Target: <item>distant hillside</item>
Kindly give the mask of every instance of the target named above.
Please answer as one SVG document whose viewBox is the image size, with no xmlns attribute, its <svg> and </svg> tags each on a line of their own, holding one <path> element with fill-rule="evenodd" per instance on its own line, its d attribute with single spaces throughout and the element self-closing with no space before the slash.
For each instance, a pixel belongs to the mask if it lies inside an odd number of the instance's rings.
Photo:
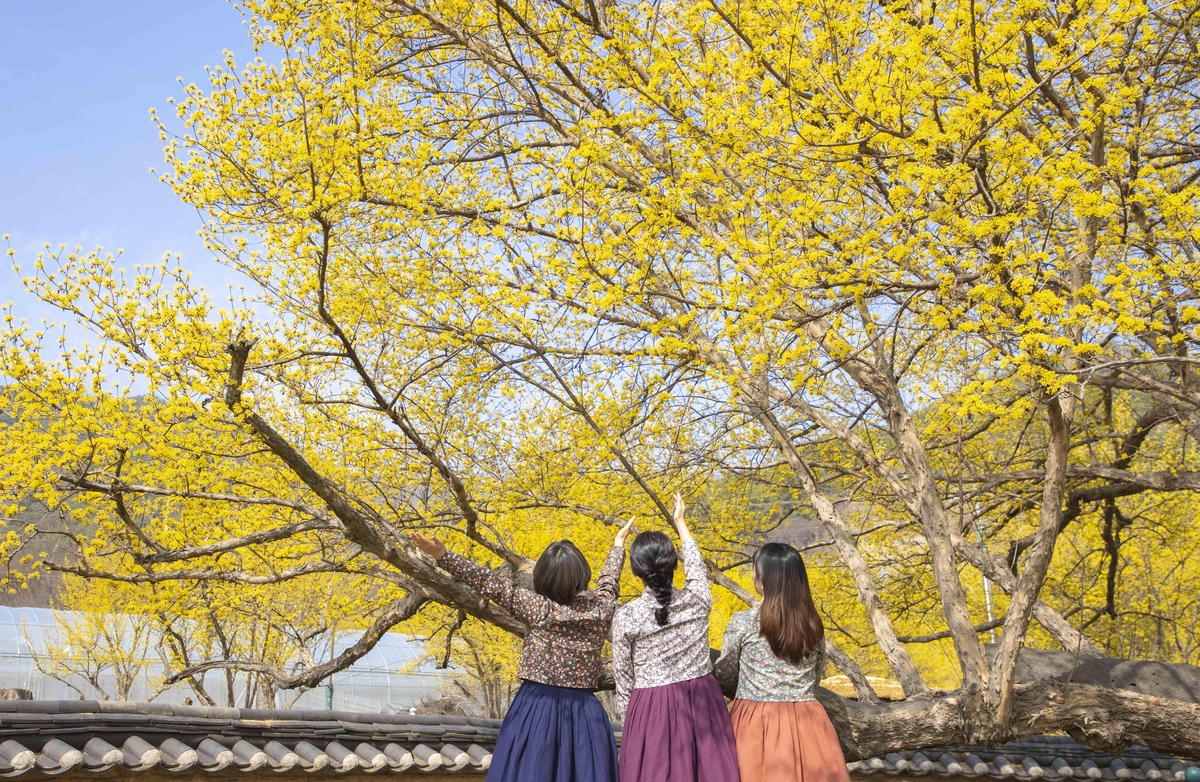
<svg viewBox="0 0 1200 782">
<path fill-rule="evenodd" d="M 790 544 L 801 550 L 810 547 L 827 544 L 830 542 L 819 521 L 807 507 L 796 512 L 775 529 L 765 535 L 766 542 L 777 542 Z"/>
<path fill-rule="evenodd" d="M 55 600 L 63 579 L 58 573 L 48 573 L 29 583 L 28 589 L 19 589 L 14 593 L 0 589 L 0 606 L 49 608 L 56 607 Z M 45 551 L 60 562 L 71 554 L 69 546 L 60 535 L 41 535 L 34 539 L 11 559 L 15 565 L 25 553 L 36 556 Z M 38 508 L 27 508 L 15 516 L 4 521 L 0 535 L 10 530 L 19 531 L 31 522 L 45 528 L 45 510 Z M 0 577 L 6 577 L 8 573 L 7 562 L 0 565 Z M 56 521 L 55 525 L 62 526 L 62 521 Z"/>
</svg>

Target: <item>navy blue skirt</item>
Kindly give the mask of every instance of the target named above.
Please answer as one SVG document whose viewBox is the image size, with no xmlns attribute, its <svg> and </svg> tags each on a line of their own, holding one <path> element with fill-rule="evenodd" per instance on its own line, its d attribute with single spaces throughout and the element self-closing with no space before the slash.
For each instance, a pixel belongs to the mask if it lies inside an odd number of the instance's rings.
<svg viewBox="0 0 1200 782">
<path fill-rule="evenodd" d="M 487 782 L 618 782 L 618 757 L 613 731 L 607 714 L 594 694 L 588 690 L 565 688 L 524 681 L 503 720 L 487 777 Z"/>
</svg>

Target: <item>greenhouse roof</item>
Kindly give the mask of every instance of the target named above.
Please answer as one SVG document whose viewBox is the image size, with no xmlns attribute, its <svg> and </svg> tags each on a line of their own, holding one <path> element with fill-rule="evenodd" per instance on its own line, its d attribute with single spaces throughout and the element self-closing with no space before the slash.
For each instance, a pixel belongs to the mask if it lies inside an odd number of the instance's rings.
<svg viewBox="0 0 1200 782">
<path fill-rule="evenodd" d="M 280 693 L 276 705 L 303 708 L 329 706 L 354 712 L 407 710 L 424 700 L 436 698 L 446 678 L 446 672 L 435 669 L 419 643 L 400 633 L 385 633 L 368 653 L 331 677 L 333 690 L 327 693 L 324 686 L 302 693 L 287 691 Z M 46 700 L 79 697 L 106 699 L 113 695 L 100 692 L 80 680 L 69 684 L 42 673 L 34 657 L 59 644 L 59 627 L 83 614 L 40 608 L 0 606 L 0 688 L 30 689 L 35 698 Z M 146 700 L 155 694 L 155 679 L 161 680 L 163 663 L 156 655 L 149 659 L 128 695 L 132 700 Z M 156 702 L 181 703 L 195 694 L 182 683 L 154 697 Z M 336 634 L 333 653 L 337 654 L 354 644 L 362 634 L 359 630 Z M 309 651 L 316 660 L 324 660 L 332 657 L 327 640 L 318 639 Z M 204 674 L 205 686 L 213 685 L 214 692 L 224 691 L 219 670 Z M 244 676 L 234 690 L 240 703 L 246 691 Z"/>
<path fill-rule="evenodd" d="M 63 619 L 79 616 L 79 612 L 63 611 L 45 608 L 0 606 L 0 656 L 28 656 L 33 652 L 40 652 L 55 641 L 60 623 Z M 421 646 L 400 633 L 385 633 L 371 651 L 352 665 L 352 670 L 397 672 L 409 667 L 425 656 Z M 353 644 L 362 633 L 355 631 L 339 634 L 335 651 L 339 653 Z M 313 654 L 319 659 L 327 654 L 327 650 L 318 647 Z"/>
</svg>

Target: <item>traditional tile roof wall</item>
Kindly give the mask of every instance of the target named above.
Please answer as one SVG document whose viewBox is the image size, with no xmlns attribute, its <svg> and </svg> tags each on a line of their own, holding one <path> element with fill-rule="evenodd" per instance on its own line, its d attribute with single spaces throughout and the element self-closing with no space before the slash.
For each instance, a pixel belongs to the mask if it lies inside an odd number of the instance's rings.
<svg viewBox="0 0 1200 782">
<path fill-rule="evenodd" d="M 259 710 L 80 701 L 4 701 L 0 703 L 0 776 L 55 775 L 68 772 L 117 773 L 156 771 L 217 774 L 261 771 L 303 773 L 365 772 L 483 774 L 489 767 L 499 721 L 456 717 L 365 714 L 301 710 Z"/>
<path fill-rule="evenodd" d="M 370 714 L 304 710 L 258 710 L 83 701 L 0 701 L 0 776 L 127 776 L 131 773 L 153 771 L 148 777 L 239 776 L 248 772 L 338 775 L 369 773 L 423 775 L 427 779 L 485 774 L 489 766 L 500 721 L 460 717 Z M 848 763 L 848 769 L 855 778 L 884 775 L 908 778 L 924 776 L 959 778 L 986 777 L 1027 782 L 1034 780 L 1197 782 L 1200 778 L 1200 764 L 1134 746 L 1117 755 L 1100 754 L 1065 737 L 1036 737 L 996 747 L 956 746 L 897 753 Z"/>
<path fill-rule="evenodd" d="M 926 776 L 959 777 L 985 777 L 1023 781 L 1033 780 L 1116 780 L 1190 782 L 1200 779 L 1200 766 L 1193 761 L 1152 751 L 1144 747 L 1130 747 L 1115 755 L 1098 752 L 1064 736 L 1040 736 L 1012 742 L 999 747 L 987 747 L 964 745 L 889 754 L 846 764 L 852 775 L 859 777 L 874 775 L 902 776 L 906 778 Z"/>
</svg>

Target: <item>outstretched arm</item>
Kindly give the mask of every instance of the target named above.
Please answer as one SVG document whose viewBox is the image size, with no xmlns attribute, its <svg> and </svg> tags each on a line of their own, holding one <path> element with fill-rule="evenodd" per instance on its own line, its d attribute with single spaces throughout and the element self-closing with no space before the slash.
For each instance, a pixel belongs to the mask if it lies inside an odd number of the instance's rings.
<svg viewBox="0 0 1200 782">
<path fill-rule="evenodd" d="M 598 577 L 594 595 L 606 611 L 611 611 L 615 607 L 619 592 L 619 583 L 625 557 L 624 543 L 636 519 L 631 517 L 628 522 L 620 529 L 614 539 L 613 545 L 607 556 L 603 567 Z"/>
<path fill-rule="evenodd" d="M 694 594 L 711 605 L 711 589 L 708 578 L 708 571 L 699 548 L 686 523 L 686 507 L 679 493 L 674 494 L 673 521 L 680 537 L 682 558 L 684 563 L 685 581 L 684 591 Z"/>
<path fill-rule="evenodd" d="M 693 539 L 686 521 L 686 507 L 681 495 L 677 492 L 673 496 L 672 521 L 681 540 L 681 542 Z"/>
<path fill-rule="evenodd" d="M 425 537 L 419 533 L 410 533 L 410 539 L 417 548 L 437 560 L 437 564 L 458 580 L 466 584 L 477 592 L 510 612 L 517 618 L 531 625 L 540 624 L 552 611 L 552 601 L 534 592 L 516 586 L 507 575 L 492 571 L 462 556 L 446 550 L 444 544 L 439 540 Z"/>
</svg>

